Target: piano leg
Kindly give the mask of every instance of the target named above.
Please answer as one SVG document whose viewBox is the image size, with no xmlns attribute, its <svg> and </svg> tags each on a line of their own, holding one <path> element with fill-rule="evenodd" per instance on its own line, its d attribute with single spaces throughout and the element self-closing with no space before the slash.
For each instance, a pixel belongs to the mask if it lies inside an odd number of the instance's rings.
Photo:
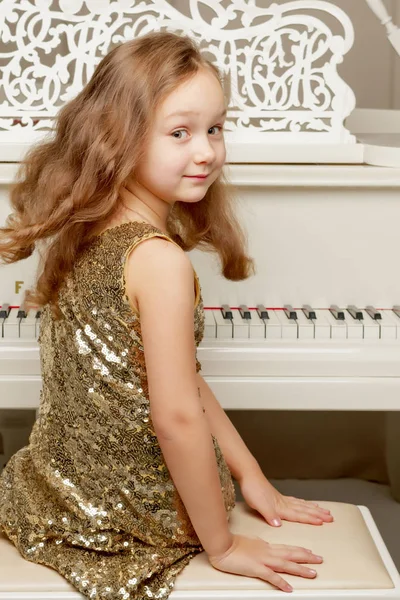
<svg viewBox="0 0 400 600">
<path fill-rule="evenodd" d="M 386 460 L 391 494 L 396 501 L 400 503 L 400 434 L 400 411 L 391 411 L 386 413 L 385 417 L 386 429 Z"/>
</svg>

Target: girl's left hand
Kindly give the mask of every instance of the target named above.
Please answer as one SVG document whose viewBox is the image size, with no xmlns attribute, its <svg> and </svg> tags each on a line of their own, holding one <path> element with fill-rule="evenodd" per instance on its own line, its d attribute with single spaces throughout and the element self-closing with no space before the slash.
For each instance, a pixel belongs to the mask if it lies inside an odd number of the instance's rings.
<svg viewBox="0 0 400 600">
<path fill-rule="evenodd" d="M 293 497 L 283 495 L 274 488 L 260 470 L 260 471 L 248 473 L 239 482 L 242 495 L 248 506 L 258 511 L 271 526 L 281 526 L 281 519 L 289 521 L 317 525 L 321 525 L 325 522 L 328 523 L 334 521 L 330 511 L 322 508 L 316 503 Z"/>
</svg>

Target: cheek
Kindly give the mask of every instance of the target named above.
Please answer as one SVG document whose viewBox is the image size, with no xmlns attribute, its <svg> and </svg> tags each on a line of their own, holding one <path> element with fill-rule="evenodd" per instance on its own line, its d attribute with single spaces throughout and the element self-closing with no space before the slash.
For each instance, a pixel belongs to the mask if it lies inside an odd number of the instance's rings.
<svg viewBox="0 0 400 600">
<path fill-rule="evenodd" d="M 185 157 L 183 153 L 179 151 L 177 147 L 169 141 L 169 143 L 164 142 L 159 144 L 150 157 L 151 164 L 156 165 L 157 169 L 162 170 L 171 176 L 180 172 L 186 163 Z"/>
</svg>

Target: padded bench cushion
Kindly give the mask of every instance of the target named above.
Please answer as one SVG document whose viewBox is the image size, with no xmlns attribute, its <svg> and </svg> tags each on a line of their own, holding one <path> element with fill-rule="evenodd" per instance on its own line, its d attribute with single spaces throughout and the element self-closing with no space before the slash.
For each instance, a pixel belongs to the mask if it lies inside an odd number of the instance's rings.
<svg viewBox="0 0 400 600">
<path fill-rule="evenodd" d="M 354 598 L 356 590 L 382 590 L 382 594 L 373 597 L 400 598 L 400 580 L 399 575 L 367 508 L 336 502 L 318 502 L 321 506 L 330 509 L 335 519 L 333 523 L 315 526 L 283 521 L 282 527 L 274 528 L 266 524 L 262 517 L 239 501 L 231 514 L 230 527 L 232 532 L 251 536 L 256 535 L 272 543 L 286 544 L 303 546 L 324 557 L 324 563 L 313 567 L 317 570 L 317 577 L 313 580 L 284 574 L 285 579 L 297 590 L 321 591 L 318 595 L 319 599 L 324 598 L 323 590 L 341 590 L 340 598 Z M 61 593 L 63 598 L 81 598 L 76 589 L 53 569 L 24 560 L 10 541 L 0 534 L 0 600 L 19 598 L 21 593 L 33 593 L 32 597 L 55 598 Z M 282 592 L 262 580 L 223 573 L 210 566 L 204 552 L 195 556 L 176 579 L 175 588 L 169 597 L 173 600 L 176 591 L 180 598 L 190 598 L 193 591 L 205 593 L 196 595 L 196 599 L 213 599 L 213 589 L 219 598 L 222 591 L 229 592 L 229 598 L 246 598 L 246 591 L 253 595 L 258 591 L 257 598 L 282 597 Z"/>
</svg>

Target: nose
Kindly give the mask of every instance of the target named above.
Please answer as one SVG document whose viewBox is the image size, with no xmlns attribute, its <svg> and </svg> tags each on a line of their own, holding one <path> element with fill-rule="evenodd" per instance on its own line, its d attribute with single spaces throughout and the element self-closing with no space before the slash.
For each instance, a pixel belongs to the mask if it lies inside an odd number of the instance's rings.
<svg viewBox="0 0 400 600">
<path fill-rule="evenodd" d="M 210 163 L 214 161 L 216 156 L 215 150 L 206 136 L 197 141 L 194 154 L 194 162 L 197 164 L 205 162 Z"/>
</svg>

